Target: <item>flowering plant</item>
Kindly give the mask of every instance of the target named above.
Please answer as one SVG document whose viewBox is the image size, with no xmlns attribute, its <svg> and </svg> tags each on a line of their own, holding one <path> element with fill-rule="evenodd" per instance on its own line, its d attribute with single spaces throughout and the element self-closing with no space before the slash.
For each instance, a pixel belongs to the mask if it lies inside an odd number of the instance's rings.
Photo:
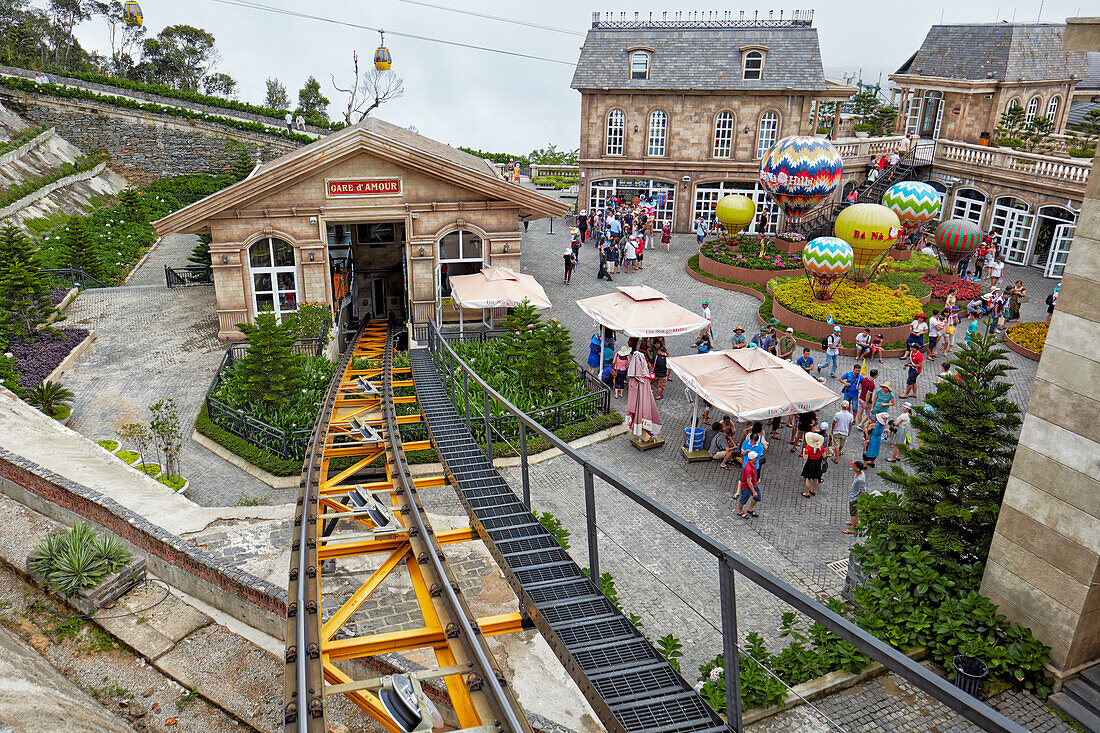
<svg viewBox="0 0 1100 733">
<path fill-rule="evenodd" d="M 1048 324 L 1043 322 L 1024 322 L 1011 325 L 1007 330 L 1007 336 L 1014 342 L 1026 348 L 1041 354 L 1043 350 L 1048 330 Z"/>
<path fill-rule="evenodd" d="M 794 313 L 823 322 L 831 315 L 836 324 L 854 326 L 891 327 L 907 324 L 923 311 L 923 307 L 918 299 L 875 284 L 859 287 L 846 280 L 841 283 L 834 292 L 831 301 L 823 302 L 815 300 L 812 286 L 803 278 L 790 277 L 772 279 L 769 284 L 776 302 Z"/>
<path fill-rule="evenodd" d="M 806 237 L 802 233 L 792 231 L 778 233 L 777 238 L 792 242 L 798 242 L 805 241 Z"/>
<path fill-rule="evenodd" d="M 789 253 L 775 248 L 769 238 L 739 234 L 726 241 L 708 241 L 701 246 L 700 253 L 710 259 L 730 265 L 752 269 L 769 270 L 781 270 L 800 269 L 802 265 L 801 253 Z"/>
<path fill-rule="evenodd" d="M 951 289 L 954 289 L 958 301 L 969 300 L 979 297 L 982 293 L 982 287 L 978 284 L 965 279 L 951 283 L 945 281 L 942 277 L 935 275 L 923 275 L 919 279 L 931 287 L 932 296 L 933 300 L 944 300 Z"/>
</svg>

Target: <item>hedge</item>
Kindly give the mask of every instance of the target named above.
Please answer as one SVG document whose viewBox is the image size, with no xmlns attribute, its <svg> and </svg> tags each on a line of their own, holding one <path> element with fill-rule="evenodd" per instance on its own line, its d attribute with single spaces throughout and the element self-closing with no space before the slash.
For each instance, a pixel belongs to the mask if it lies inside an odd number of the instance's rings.
<svg viewBox="0 0 1100 733">
<path fill-rule="evenodd" d="M 203 405 L 196 419 L 195 429 L 201 434 L 257 467 L 277 476 L 293 476 L 302 474 L 302 466 L 300 462 L 286 459 L 256 446 L 214 424 L 208 417 L 206 406 Z"/>
<path fill-rule="evenodd" d="M 0 86 L 25 92 L 76 99 L 97 101 L 116 106 L 189 119 L 196 119 L 219 124 L 245 131 L 266 134 L 298 142 L 309 143 L 315 141 L 311 137 L 296 133 L 291 133 L 277 127 L 255 122 L 248 122 L 216 115 L 160 105 L 155 103 L 141 102 L 126 98 L 92 92 L 84 89 L 47 84 L 38 84 L 28 79 L 9 77 L 0 77 Z"/>
</svg>

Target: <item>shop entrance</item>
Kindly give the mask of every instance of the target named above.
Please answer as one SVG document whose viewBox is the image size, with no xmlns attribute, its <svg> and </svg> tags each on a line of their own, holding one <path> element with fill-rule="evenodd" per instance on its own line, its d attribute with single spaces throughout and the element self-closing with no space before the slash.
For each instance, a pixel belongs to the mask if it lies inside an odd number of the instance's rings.
<svg viewBox="0 0 1100 733">
<path fill-rule="evenodd" d="M 406 246 L 405 225 L 403 221 L 380 221 L 327 224 L 328 251 L 332 278 L 336 331 L 341 337 L 341 351 L 363 322 L 374 320 L 386 320 L 392 316 L 399 322 L 406 321 Z"/>
</svg>

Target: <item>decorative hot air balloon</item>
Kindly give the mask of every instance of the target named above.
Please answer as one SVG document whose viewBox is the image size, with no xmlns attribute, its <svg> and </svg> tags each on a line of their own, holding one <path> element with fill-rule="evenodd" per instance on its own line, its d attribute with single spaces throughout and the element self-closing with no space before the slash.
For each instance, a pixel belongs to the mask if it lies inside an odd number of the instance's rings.
<svg viewBox="0 0 1100 733">
<path fill-rule="evenodd" d="M 903 233 L 907 236 L 935 219 L 941 208 L 941 197 L 939 192 L 929 184 L 915 181 L 902 181 L 891 186 L 884 194 L 882 203 L 900 218 Z"/>
<path fill-rule="evenodd" d="M 830 286 L 841 281 L 852 268 L 854 261 L 854 251 L 848 243 L 837 237 L 823 236 L 809 241 L 802 252 L 802 261 L 816 299 L 829 301 L 833 295 Z"/>
<path fill-rule="evenodd" d="M 901 224 L 897 215 L 886 207 L 878 204 L 858 203 L 845 208 L 836 219 L 834 226 L 835 235 L 849 244 L 854 252 L 854 266 L 860 269 L 867 268 L 882 253 L 893 245 L 900 233 Z"/>
<path fill-rule="evenodd" d="M 805 136 L 791 136 L 781 140 L 768 149 L 760 163 L 759 178 L 766 192 L 783 210 L 789 221 L 796 222 L 807 212 L 831 193 L 836 187 L 842 176 L 843 168 L 841 157 L 831 143 L 823 139 Z"/>
<path fill-rule="evenodd" d="M 953 265 L 976 250 L 981 240 L 981 232 L 977 224 L 969 220 L 963 219 L 954 219 L 942 223 L 937 227 L 935 237 L 937 248 L 949 263 Z"/>
<path fill-rule="evenodd" d="M 729 236 L 733 236 L 749 225 L 756 216 L 756 207 L 752 199 L 743 195 L 731 194 L 723 197 L 717 202 L 715 215 L 718 221 L 723 227 Z"/>
</svg>

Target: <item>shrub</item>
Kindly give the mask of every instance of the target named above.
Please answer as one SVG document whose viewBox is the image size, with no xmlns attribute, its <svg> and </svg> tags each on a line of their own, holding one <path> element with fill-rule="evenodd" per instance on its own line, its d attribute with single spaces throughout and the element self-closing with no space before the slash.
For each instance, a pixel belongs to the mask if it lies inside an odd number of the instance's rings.
<svg viewBox="0 0 1100 733">
<path fill-rule="evenodd" d="M 1022 322 L 1008 326 L 1007 335 L 1011 340 L 1026 348 L 1041 354 L 1044 348 L 1049 326 L 1044 322 Z"/>
<path fill-rule="evenodd" d="M 776 301 L 788 310 L 815 320 L 826 321 L 830 315 L 837 324 L 853 326 L 888 327 L 903 325 L 913 320 L 916 315 L 923 312 L 923 306 L 916 298 L 907 295 L 899 296 L 889 289 L 880 285 L 870 284 L 864 287 L 858 287 L 848 281 L 843 281 L 837 288 L 831 301 L 822 303 L 814 299 L 812 288 L 804 277 L 774 278 L 769 284 Z"/>
<path fill-rule="evenodd" d="M 56 417 L 60 409 L 69 407 L 75 398 L 75 394 L 57 382 L 45 381 L 30 390 L 25 398 L 28 404 L 37 408 L 48 415 Z"/>
<path fill-rule="evenodd" d="M 201 407 L 195 423 L 196 431 L 261 469 L 277 476 L 292 476 L 301 474 L 302 468 L 301 462 L 283 458 L 262 448 L 253 445 L 210 421 L 205 404 Z"/>
<path fill-rule="evenodd" d="M 108 575 L 117 572 L 128 564 L 132 557 L 121 541 L 113 535 L 99 535 L 83 522 L 79 522 L 69 531 L 61 534 L 48 536 L 34 548 L 28 560 L 30 569 L 44 576 L 54 589 L 66 596 L 95 587 Z"/>
<path fill-rule="evenodd" d="M 912 252 L 908 260 L 900 261 L 895 260 L 890 265 L 890 269 L 905 271 L 925 271 L 939 268 L 939 260 L 934 256 L 919 252 Z"/>
<path fill-rule="evenodd" d="M 713 260 L 734 266 L 762 270 L 777 270 L 798 269 L 803 266 L 801 253 L 788 253 L 775 247 L 770 238 L 751 235 L 737 234 L 728 241 L 716 240 L 704 242 L 700 249 L 701 254 Z"/>
<path fill-rule="evenodd" d="M 953 288 L 959 301 L 968 301 L 980 296 L 982 292 L 982 286 L 969 280 L 961 280 L 951 283 L 947 282 L 941 277 L 937 275 L 930 275 L 924 274 L 919 279 L 931 287 L 931 293 L 934 300 L 944 300 Z"/>
<path fill-rule="evenodd" d="M 39 329 L 31 339 L 12 338 L 7 345 L 7 353 L 12 353 L 15 361 L 14 369 L 23 385 L 37 384 L 45 380 L 73 349 L 86 339 L 89 333 L 87 330 L 74 328 L 54 329 Z"/>
<path fill-rule="evenodd" d="M 132 465 L 139 460 L 140 456 L 137 452 L 128 450 L 122 450 L 115 453 L 118 458 L 128 464 Z"/>
<path fill-rule="evenodd" d="M 117 450 L 119 446 L 118 442 L 108 439 L 97 441 L 97 444 L 109 451 L 113 452 Z"/>
</svg>

